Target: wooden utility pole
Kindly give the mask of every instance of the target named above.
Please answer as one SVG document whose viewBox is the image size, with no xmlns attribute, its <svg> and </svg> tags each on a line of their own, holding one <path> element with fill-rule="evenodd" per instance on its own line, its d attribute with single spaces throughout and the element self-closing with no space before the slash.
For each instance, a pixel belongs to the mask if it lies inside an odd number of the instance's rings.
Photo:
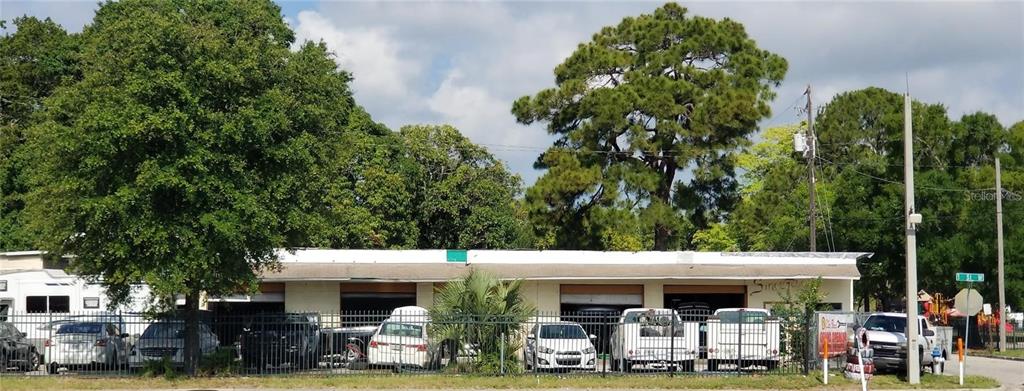
<svg viewBox="0 0 1024 391">
<path fill-rule="evenodd" d="M 807 146 L 809 150 L 807 154 L 808 166 L 809 206 L 809 247 L 811 252 L 816 252 L 816 200 L 815 177 L 816 141 L 813 125 L 813 107 L 811 97 L 811 86 L 808 84 L 805 94 L 807 98 L 806 110 L 807 112 Z"/>
<path fill-rule="evenodd" d="M 999 309 L 997 313 L 999 314 L 999 323 L 997 326 L 999 333 L 999 352 L 1006 352 L 1006 336 L 1004 323 L 1006 320 L 1006 312 L 1004 277 L 1004 250 L 1003 235 L 1002 212 L 1002 200 L 1003 194 L 1001 184 L 1001 169 L 999 156 L 997 151 L 995 155 L 996 206 L 997 243 L 998 289 Z"/>
</svg>

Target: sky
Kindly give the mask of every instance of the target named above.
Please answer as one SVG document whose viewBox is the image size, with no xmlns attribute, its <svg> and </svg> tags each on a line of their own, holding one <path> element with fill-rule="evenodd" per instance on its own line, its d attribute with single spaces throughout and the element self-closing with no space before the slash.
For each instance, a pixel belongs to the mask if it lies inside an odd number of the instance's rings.
<svg viewBox="0 0 1024 391">
<path fill-rule="evenodd" d="M 285 21 L 296 31 L 298 40 L 323 40 L 334 53 L 339 65 L 353 74 L 356 100 L 376 119 L 394 129 L 410 124 L 452 124 L 473 141 L 487 147 L 530 185 L 540 174 L 531 164 L 553 139 L 541 125 L 518 125 L 509 110 L 514 99 L 554 86 L 553 68 L 602 27 L 618 23 L 624 17 L 649 13 L 664 3 L 641 1 L 480 2 L 434 1 L 328 1 L 310 2 L 279 1 Z M 903 93 L 909 76 L 910 93 L 919 101 L 944 103 L 955 120 L 964 114 L 983 111 L 995 114 L 1005 126 L 1024 119 L 1024 1 L 981 2 L 921 1 L 909 2 L 698 1 L 680 3 L 694 14 L 718 19 L 727 17 L 741 22 L 760 47 L 786 57 L 790 68 L 773 104 L 773 116 L 761 122 L 763 126 L 799 122 L 803 117 L 794 106 L 803 106 L 802 93 L 811 84 L 815 104 L 826 103 L 835 93 L 875 86 Z M 91 20 L 97 2 L 32 2 L 0 0 L 0 20 L 27 14 L 51 18 L 74 32 Z"/>
</svg>

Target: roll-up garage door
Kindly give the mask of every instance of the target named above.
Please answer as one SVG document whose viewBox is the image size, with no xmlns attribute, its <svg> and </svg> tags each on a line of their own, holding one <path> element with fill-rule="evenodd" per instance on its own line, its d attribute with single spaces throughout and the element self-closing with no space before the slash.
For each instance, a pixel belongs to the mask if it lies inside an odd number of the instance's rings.
<svg viewBox="0 0 1024 391">
<path fill-rule="evenodd" d="M 377 282 L 355 283 L 340 283 L 341 305 L 342 312 L 348 314 L 387 315 L 394 309 L 399 307 L 416 305 L 416 283 L 381 283 Z"/>
<path fill-rule="evenodd" d="M 666 307 L 675 309 L 701 307 L 706 311 L 711 312 L 720 308 L 727 308 L 744 307 L 746 303 L 746 285 L 664 285 L 664 302 Z"/>
<path fill-rule="evenodd" d="M 629 306 L 638 307 L 643 305 L 643 285 L 609 285 L 563 284 L 560 287 L 560 297 L 563 308 L 567 305 L 584 306 L 588 305 Z"/>
</svg>

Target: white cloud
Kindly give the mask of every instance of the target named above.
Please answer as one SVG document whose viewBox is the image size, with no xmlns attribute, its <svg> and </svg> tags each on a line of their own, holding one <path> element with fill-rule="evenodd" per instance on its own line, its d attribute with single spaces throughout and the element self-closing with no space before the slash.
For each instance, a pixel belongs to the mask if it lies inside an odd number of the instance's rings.
<svg viewBox="0 0 1024 391">
<path fill-rule="evenodd" d="M 307 40 L 316 41 L 323 40 L 334 53 L 338 64 L 353 74 L 354 80 L 354 89 L 357 97 L 374 102 L 386 102 L 404 104 L 411 104 L 410 83 L 418 77 L 422 68 L 420 64 L 403 56 L 401 43 L 386 28 L 363 27 L 342 29 L 319 13 L 312 11 L 302 11 L 298 14 L 295 29 L 298 44 Z"/>
</svg>

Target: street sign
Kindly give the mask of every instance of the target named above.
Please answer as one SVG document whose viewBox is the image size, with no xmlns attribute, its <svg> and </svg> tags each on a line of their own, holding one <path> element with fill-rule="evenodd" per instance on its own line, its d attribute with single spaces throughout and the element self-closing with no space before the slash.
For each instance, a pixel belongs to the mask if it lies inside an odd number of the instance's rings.
<svg viewBox="0 0 1024 391">
<path fill-rule="evenodd" d="M 984 275 L 980 273 L 956 273 L 956 281 L 961 282 L 984 282 Z"/>
</svg>

